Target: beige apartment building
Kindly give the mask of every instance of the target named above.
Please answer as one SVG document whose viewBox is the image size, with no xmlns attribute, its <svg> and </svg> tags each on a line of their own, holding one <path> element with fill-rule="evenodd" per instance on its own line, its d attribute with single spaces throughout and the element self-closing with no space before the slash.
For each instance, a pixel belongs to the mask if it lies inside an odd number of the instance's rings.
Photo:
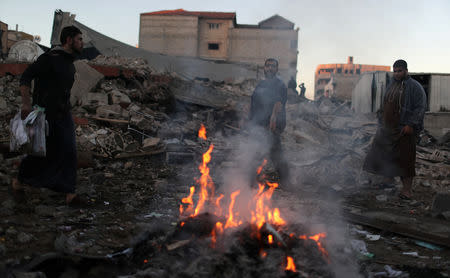
<svg viewBox="0 0 450 278">
<path fill-rule="evenodd" d="M 352 91 L 359 79 L 361 74 L 366 72 L 383 71 L 390 72 L 390 66 L 376 65 L 353 64 L 353 56 L 349 56 L 346 64 L 321 64 L 317 66 L 315 73 L 315 80 L 314 99 L 318 99 L 322 96 L 329 97 L 333 97 L 344 100 L 352 100 Z"/>
<path fill-rule="evenodd" d="M 298 28 L 294 29 L 294 23 L 278 15 L 273 16 L 254 25 L 237 24 L 235 12 L 201 12 L 179 9 L 145 13 L 140 14 L 139 47 L 152 52 L 175 56 L 193 57 L 217 61 L 248 64 L 257 67 L 261 72 L 266 58 L 271 57 L 278 59 L 281 77 L 286 81 L 292 76 L 296 77 L 297 69 Z"/>
</svg>

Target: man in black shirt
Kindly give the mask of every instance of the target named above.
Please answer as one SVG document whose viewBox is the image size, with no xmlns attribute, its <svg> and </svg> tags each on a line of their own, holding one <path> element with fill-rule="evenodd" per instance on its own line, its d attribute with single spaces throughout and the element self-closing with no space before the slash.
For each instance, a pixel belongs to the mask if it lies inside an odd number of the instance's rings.
<svg viewBox="0 0 450 278">
<path fill-rule="evenodd" d="M 249 119 L 251 125 L 265 129 L 269 132 L 270 152 L 270 157 L 280 177 L 281 183 L 288 182 L 289 169 L 283 155 L 280 136 L 286 125 L 286 112 L 285 107 L 287 99 L 287 89 L 282 80 L 277 77 L 278 67 L 278 60 L 269 57 L 265 62 L 264 70 L 265 80 L 260 81 L 256 87 L 251 98 L 251 103 Z"/>
<path fill-rule="evenodd" d="M 49 124 L 49 135 L 46 142 L 47 150 L 46 157 L 38 157 L 29 155 L 23 159 L 19 168 L 18 179 L 14 179 L 12 185 L 14 193 L 23 192 L 22 184 L 38 187 L 46 187 L 56 191 L 66 193 L 66 204 L 77 204 L 81 199 L 75 194 L 76 176 L 76 149 L 74 124 L 70 109 L 70 93 L 74 80 L 75 68 L 73 64 L 75 55 L 81 54 L 83 46 L 81 32 L 76 26 L 69 26 L 62 29 L 60 39 L 62 46 L 54 48 L 41 56 L 25 70 L 20 81 L 20 89 L 22 97 L 21 115 L 23 120 L 29 114 L 35 105 L 45 108 L 46 119 Z M 30 97 L 31 80 L 35 80 L 32 104 Z"/>
</svg>

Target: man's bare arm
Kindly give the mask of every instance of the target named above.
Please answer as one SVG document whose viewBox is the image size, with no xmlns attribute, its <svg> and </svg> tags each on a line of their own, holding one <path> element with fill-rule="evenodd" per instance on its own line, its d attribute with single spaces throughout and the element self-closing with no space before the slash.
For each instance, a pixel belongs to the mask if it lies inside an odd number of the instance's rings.
<svg viewBox="0 0 450 278">
<path fill-rule="evenodd" d="M 276 123 L 278 115 L 280 112 L 282 108 L 282 106 L 281 102 L 276 102 L 274 105 L 272 112 L 272 114 L 270 120 L 270 130 L 274 132 L 276 129 Z"/>
<path fill-rule="evenodd" d="M 21 115 L 22 120 L 26 118 L 31 111 L 31 106 L 30 87 L 29 87 L 25 85 L 21 85 L 20 88 L 21 96 L 22 98 Z"/>
</svg>

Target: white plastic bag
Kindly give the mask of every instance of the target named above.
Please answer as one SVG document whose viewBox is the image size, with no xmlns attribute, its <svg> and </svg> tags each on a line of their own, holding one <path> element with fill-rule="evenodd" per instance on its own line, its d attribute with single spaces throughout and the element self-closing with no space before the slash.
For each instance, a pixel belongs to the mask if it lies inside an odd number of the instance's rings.
<svg viewBox="0 0 450 278">
<path fill-rule="evenodd" d="M 26 126 L 27 133 L 30 139 L 31 146 L 31 150 L 29 152 L 30 155 L 45 157 L 46 155 L 46 124 L 45 115 L 42 110 L 33 110 L 24 121 Z"/>
<path fill-rule="evenodd" d="M 10 124 L 11 133 L 10 148 L 11 151 L 20 151 L 31 155 L 45 157 L 46 155 L 46 136 L 48 132 L 48 124 L 45 119 L 44 109 L 40 107 L 34 107 L 34 110 L 27 116 L 25 120 L 21 121 L 21 112 L 19 111 L 11 121 Z"/>
<path fill-rule="evenodd" d="M 30 142 L 28 135 L 26 131 L 24 121 L 22 121 L 21 116 L 21 112 L 20 110 L 10 122 L 10 150 L 13 152 L 21 151 L 24 146 L 28 143 Z"/>
</svg>

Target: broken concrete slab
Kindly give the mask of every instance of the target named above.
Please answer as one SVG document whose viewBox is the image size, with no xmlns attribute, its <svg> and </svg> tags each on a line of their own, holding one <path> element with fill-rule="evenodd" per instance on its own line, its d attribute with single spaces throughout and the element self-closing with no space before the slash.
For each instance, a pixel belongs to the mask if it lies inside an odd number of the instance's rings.
<svg viewBox="0 0 450 278">
<path fill-rule="evenodd" d="M 76 68 L 75 80 L 71 90 L 71 99 L 70 99 L 72 106 L 73 106 L 82 101 L 84 96 L 94 88 L 97 84 L 104 76 L 100 73 L 87 64 L 85 60 L 79 60 L 74 62 L 75 70 Z"/>
<path fill-rule="evenodd" d="M 93 107 L 108 105 L 108 95 L 100 93 L 93 93 L 89 92 L 89 93 L 84 94 L 81 99 L 81 103 L 79 103 L 83 106 L 95 106 Z"/>
<path fill-rule="evenodd" d="M 130 99 L 127 95 L 123 93 L 118 90 L 113 90 L 108 94 L 108 98 L 111 99 L 111 103 L 109 104 L 119 104 L 121 107 L 126 108 L 131 104 L 131 100 Z"/>
<path fill-rule="evenodd" d="M 142 144 L 142 148 L 144 151 L 148 151 L 153 149 L 158 146 L 159 142 L 160 144 L 161 139 L 156 137 L 149 137 L 151 138 L 146 138 L 144 139 Z"/>
<path fill-rule="evenodd" d="M 128 118 L 129 114 L 129 112 L 121 107 L 120 105 L 116 104 L 112 105 L 108 105 L 100 106 L 96 109 L 96 113 L 98 117 L 103 118 L 110 118 L 114 119 L 121 118 Z"/>
</svg>

